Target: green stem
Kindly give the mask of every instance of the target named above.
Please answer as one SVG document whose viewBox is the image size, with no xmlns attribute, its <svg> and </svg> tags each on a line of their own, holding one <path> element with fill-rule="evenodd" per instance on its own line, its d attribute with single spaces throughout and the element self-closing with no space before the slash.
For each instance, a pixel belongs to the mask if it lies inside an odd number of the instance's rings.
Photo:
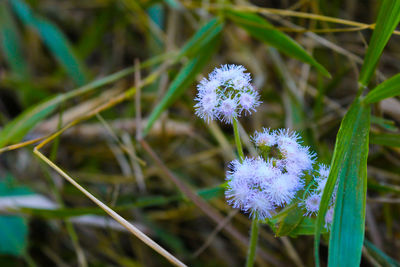
<svg viewBox="0 0 400 267">
<path fill-rule="evenodd" d="M 258 219 L 256 218 L 254 218 L 252 222 L 251 231 L 250 242 L 248 250 L 246 265 L 246 267 L 251 267 L 253 266 L 256 253 L 257 243 L 258 239 L 259 223 Z"/>
<path fill-rule="evenodd" d="M 235 140 L 236 145 L 239 156 L 239 160 L 241 164 L 242 163 L 244 158 L 244 155 L 242 145 L 241 143 L 239 131 L 237 118 L 234 118 L 233 121 L 234 134 Z"/>
</svg>

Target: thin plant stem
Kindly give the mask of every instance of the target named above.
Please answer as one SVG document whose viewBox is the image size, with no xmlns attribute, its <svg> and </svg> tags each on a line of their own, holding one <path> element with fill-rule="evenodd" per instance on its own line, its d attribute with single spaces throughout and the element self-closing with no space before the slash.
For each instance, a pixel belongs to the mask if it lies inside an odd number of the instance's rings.
<svg viewBox="0 0 400 267">
<path fill-rule="evenodd" d="M 250 242 L 248 250 L 246 265 L 246 267 L 252 267 L 254 263 L 256 252 L 258 238 L 259 226 L 259 220 L 256 218 L 254 218 L 252 222 L 250 238 Z"/>
<path fill-rule="evenodd" d="M 237 118 L 234 118 L 233 121 L 234 134 L 235 140 L 236 145 L 240 163 L 242 163 L 244 158 L 244 155 L 242 145 L 240 138 L 240 136 L 239 131 Z"/>
</svg>

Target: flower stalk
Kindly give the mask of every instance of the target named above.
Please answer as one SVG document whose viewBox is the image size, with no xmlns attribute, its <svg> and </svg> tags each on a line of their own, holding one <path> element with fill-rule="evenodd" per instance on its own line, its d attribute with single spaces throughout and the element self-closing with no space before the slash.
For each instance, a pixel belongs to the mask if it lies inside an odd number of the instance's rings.
<svg viewBox="0 0 400 267">
<path fill-rule="evenodd" d="M 251 267 L 255 264 L 254 263 L 256 252 L 258 239 L 259 225 L 259 220 L 256 218 L 255 217 L 252 221 L 251 231 L 250 236 L 250 242 L 248 250 L 247 258 L 246 263 L 246 267 Z"/>
<path fill-rule="evenodd" d="M 233 121 L 234 134 L 235 142 L 237 150 L 239 157 L 239 162 L 242 163 L 243 163 L 244 155 L 241 141 L 239 131 L 237 118 L 234 118 Z"/>
</svg>

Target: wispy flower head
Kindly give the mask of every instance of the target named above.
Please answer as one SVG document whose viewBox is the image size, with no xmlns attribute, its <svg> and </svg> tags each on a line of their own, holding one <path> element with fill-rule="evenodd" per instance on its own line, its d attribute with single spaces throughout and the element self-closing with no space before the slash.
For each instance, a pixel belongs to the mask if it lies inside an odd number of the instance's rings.
<svg viewBox="0 0 400 267">
<path fill-rule="evenodd" d="M 310 191 L 309 195 L 305 198 L 304 202 L 300 203 L 299 205 L 304 207 L 306 211 L 304 215 L 309 216 L 318 215 L 319 210 L 319 206 L 329 175 L 330 170 L 329 167 L 323 164 L 319 164 L 319 168 L 317 174 L 314 178 L 315 184 Z M 334 190 L 331 197 L 329 205 L 330 206 L 325 216 L 325 226 L 328 230 L 333 219 L 333 212 L 334 206 L 337 190 L 337 186 L 335 186 Z"/>
<path fill-rule="evenodd" d="M 309 148 L 301 145 L 301 136 L 296 132 L 286 129 L 272 130 L 268 128 L 264 128 L 262 132 L 258 132 L 256 131 L 252 139 L 257 148 L 263 153 L 267 152 L 269 157 L 273 160 L 275 165 L 279 167 L 284 172 L 288 172 L 300 176 L 307 171 L 311 171 L 316 158 L 315 153 L 311 152 Z"/>
<path fill-rule="evenodd" d="M 307 216 L 316 215 L 318 212 L 321 199 L 321 195 L 319 194 L 314 193 L 310 195 L 305 199 L 303 204 L 306 210 L 306 214 Z"/>
<path fill-rule="evenodd" d="M 297 178 L 287 173 L 283 173 L 279 168 L 275 167 L 272 161 L 267 161 L 260 157 L 256 158 L 245 158 L 241 164 L 238 160 L 231 161 L 230 170 L 227 174 L 228 185 L 225 194 L 229 204 L 244 211 L 249 213 L 253 218 L 256 217 L 261 220 L 271 217 L 277 208 L 282 207 L 291 202 L 295 196 L 299 187 L 299 182 Z"/>
<path fill-rule="evenodd" d="M 254 111 L 256 107 L 260 105 L 259 96 L 258 92 L 253 87 L 251 84 L 251 77 L 249 73 L 245 73 L 246 69 L 240 65 L 223 65 L 219 68 L 217 68 L 209 74 L 208 79 L 204 78 L 197 86 L 198 92 L 195 101 L 197 102 L 195 105 L 196 115 L 208 122 L 217 119 L 227 123 L 232 123 L 233 119 L 240 117 L 243 113 L 246 115 Z"/>
<path fill-rule="evenodd" d="M 251 216 L 263 219 L 271 217 L 275 210 L 281 208 L 290 203 L 295 198 L 298 191 L 303 189 L 305 184 L 304 177 L 305 173 L 312 170 L 315 159 L 315 154 L 309 151 L 309 148 L 301 145 L 301 138 L 298 133 L 285 129 L 273 130 L 265 128 L 260 132 L 255 132 L 252 140 L 260 151 L 261 157 L 255 158 L 247 158 L 241 163 L 236 160 L 230 163 L 230 170 L 227 175 L 228 187 L 226 191 L 226 195 L 229 204 L 246 212 L 250 213 Z M 316 207 L 313 208 L 315 213 L 318 209 L 318 202 Z M 309 207 L 314 203 L 310 202 Z"/>
<path fill-rule="evenodd" d="M 334 209 L 334 208 L 332 205 L 328 210 L 325 216 L 325 228 L 330 229 L 330 227 L 333 221 Z"/>
</svg>

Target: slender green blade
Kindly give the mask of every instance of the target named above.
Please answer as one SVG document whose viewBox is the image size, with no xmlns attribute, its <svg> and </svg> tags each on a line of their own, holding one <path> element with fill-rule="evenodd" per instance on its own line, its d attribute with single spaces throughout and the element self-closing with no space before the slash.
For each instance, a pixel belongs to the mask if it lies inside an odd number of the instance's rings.
<svg viewBox="0 0 400 267">
<path fill-rule="evenodd" d="M 374 259 L 378 261 L 379 264 L 381 264 L 381 266 L 400 267 L 400 263 L 386 254 L 384 252 L 367 240 L 366 241 L 365 239 L 364 244 L 368 251 L 374 258 Z"/>
<path fill-rule="evenodd" d="M 0 133 L 0 148 L 12 142 L 18 142 L 39 122 L 54 111 L 58 107 L 60 103 L 78 95 L 83 94 L 100 87 L 120 79 L 130 74 L 134 71 L 134 67 L 128 68 L 94 81 L 86 85 L 73 90 L 69 92 L 52 97 L 26 110 L 13 120 L 4 126 L 4 127 Z"/>
<path fill-rule="evenodd" d="M 180 97 L 188 88 L 190 84 L 194 81 L 196 76 L 203 68 L 207 63 L 216 50 L 219 37 L 218 33 L 215 37 L 203 46 L 198 52 L 196 57 L 190 59 L 186 64 L 180 71 L 171 83 L 165 95 L 158 105 L 154 109 L 150 115 L 146 126 L 143 132 L 143 136 L 147 135 L 147 134 L 153 125 L 165 109 L 172 105 L 176 99 Z M 218 32 L 222 31 L 222 26 L 217 28 Z"/>
<path fill-rule="evenodd" d="M 14 0 L 9 2 L 11 2 L 13 9 L 22 22 L 36 30 L 47 47 L 48 47 L 52 54 L 63 67 L 71 78 L 79 85 L 85 84 L 86 80 L 85 74 L 83 70 L 83 66 L 76 56 L 69 42 L 65 36 L 57 26 L 43 18 L 34 14 L 27 4 L 22 0 Z"/>
<path fill-rule="evenodd" d="M 389 133 L 371 133 L 370 136 L 370 143 L 373 144 L 386 146 L 393 147 L 400 147 L 400 136 L 399 134 Z"/>
<path fill-rule="evenodd" d="M 3 51 L 5 58 L 10 66 L 13 72 L 17 77 L 26 78 L 28 75 L 28 67 L 23 55 L 21 45 L 21 41 L 18 29 L 9 8 L 7 1 L 0 1 L 0 37 L 1 47 Z"/>
<path fill-rule="evenodd" d="M 336 199 L 332 228 L 330 236 L 329 249 L 329 256 L 328 260 L 329 266 L 358 266 L 361 259 L 361 252 L 363 243 L 365 226 L 365 210 L 367 178 L 367 168 L 368 142 L 370 122 L 370 107 L 362 105 L 358 99 L 353 104 L 345 116 L 341 124 L 337 137 L 333 156 L 331 166 L 330 174 L 321 200 L 315 234 L 315 253 L 316 265 L 319 266 L 319 244 L 321 231 L 324 226 L 324 219 L 337 179 L 339 179 L 339 184 Z"/>
<path fill-rule="evenodd" d="M 57 108 L 60 103 L 76 96 L 87 93 L 95 89 L 118 80 L 134 72 L 135 68 L 134 67 L 130 67 L 93 81 L 83 86 L 63 94 L 52 97 L 26 110 L 12 121 L 7 124 L 0 133 L 0 148 L 12 142 L 18 142 L 39 122 Z M 169 54 L 164 54 L 150 59 L 142 63 L 139 67 L 143 68 L 153 66 L 166 58 L 172 56 Z"/>
<path fill-rule="evenodd" d="M 0 133 L 0 148 L 12 142 L 17 142 L 21 140 L 35 125 L 52 112 L 54 111 L 60 101 L 60 98 L 54 98 L 38 105 L 30 108 L 26 110 L 15 119 L 7 124 Z"/>
<path fill-rule="evenodd" d="M 310 55 L 296 42 L 291 38 L 273 27 L 274 26 L 261 17 L 255 14 L 231 10 L 226 11 L 227 16 L 239 26 L 246 30 L 249 34 L 255 38 L 260 40 L 276 48 L 287 55 L 302 61 L 313 66 L 322 74 L 327 77 L 331 77 L 330 76 L 329 72 Z"/>
<path fill-rule="evenodd" d="M 384 0 L 381 5 L 377 19 L 375 28 L 369 44 L 362 68 L 360 73 L 359 82 L 362 87 L 366 87 L 371 79 L 373 75 L 383 50 L 387 43 L 392 33 L 398 24 L 400 20 L 400 1 L 396 0 Z"/>
<path fill-rule="evenodd" d="M 387 193 L 393 193 L 399 195 L 400 195 L 400 186 L 393 184 L 389 184 L 381 182 L 376 182 L 375 180 L 371 179 L 368 182 L 368 188 L 378 192 Z"/>
<path fill-rule="evenodd" d="M 396 126 L 394 121 L 380 117 L 374 116 L 372 114 L 371 119 L 371 124 L 375 124 L 385 129 L 386 130 L 393 132 L 395 132 L 399 129 Z"/>
<path fill-rule="evenodd" d="M 198 30 L 190 39 L 184 46 L 181 50 L 179 56 L 178 54 L 177 60 L 178 60 L 185 56 L 190 58 L 194 57 L 197 53 L 215 38 L 221 31 L 223 26 L 221 22 L 218 18 L 212 19 Z"/>
<path fill-rule="evenodd" d="M 364 100 L 364 102 L 368 104 L 377 102 L 387 98 L 393 97 L 399 95 L 400 95 L 400 73 L 383 82 L 376 87 L 372 91 L 368 93 Z"/>
</svg>

